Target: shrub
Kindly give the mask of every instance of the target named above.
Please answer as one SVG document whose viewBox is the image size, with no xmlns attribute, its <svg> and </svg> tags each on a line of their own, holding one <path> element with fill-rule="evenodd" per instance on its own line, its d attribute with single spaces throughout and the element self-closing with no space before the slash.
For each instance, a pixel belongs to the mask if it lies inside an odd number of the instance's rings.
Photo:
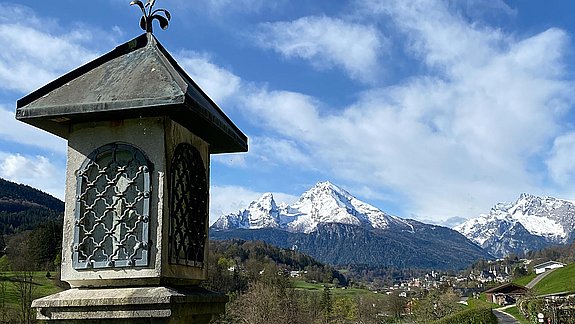
<svg viewBox="0 0 575 324">
<path fill-rule="evenodd" d="M 490 308 L 476 308 L 474 309 L 467 309 L 442 318 L 439 320 L 432 322 L 435 324 L 497 324 L 498 320 Z"/>
</svg>

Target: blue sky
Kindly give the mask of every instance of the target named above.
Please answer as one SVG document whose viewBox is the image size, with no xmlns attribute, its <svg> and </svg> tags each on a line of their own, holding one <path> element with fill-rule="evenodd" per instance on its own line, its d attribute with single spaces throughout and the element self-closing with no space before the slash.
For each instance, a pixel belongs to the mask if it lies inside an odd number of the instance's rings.
<svg viewBox="0 0 575 324">
<path fill-rule="evenodd" d="M 290 202 L 319 181 L 329 180 L 341 186 L 359 198 L 397 216 L 448 225 L 484 213 L 499 201 L 513 201 L 523 192 L 575 200 L 574 68 L 575 3 L 569 0 L 541 1 L 519 0 L 411 0 L 303 1 L 299 0 L 158 0 L 156 6 L 170 10 L 173 18 L 167 31 L 155 27 L 155 35 L 192 77 L 249 137 L 249 153 L 213 156 L 211 175 L 211 219 L 244 207 L 265 192 L 273 192 L 277 200 Z M 14 120 L 15 101 L 53 79 L 141 34 L 138 24 L 140 12 L 126 0 L 79 1 L 75 0 L 0 2 L 0 177 L 31 185 L 63 199 L 66 143 L 62 140 Z"/>
</svg>

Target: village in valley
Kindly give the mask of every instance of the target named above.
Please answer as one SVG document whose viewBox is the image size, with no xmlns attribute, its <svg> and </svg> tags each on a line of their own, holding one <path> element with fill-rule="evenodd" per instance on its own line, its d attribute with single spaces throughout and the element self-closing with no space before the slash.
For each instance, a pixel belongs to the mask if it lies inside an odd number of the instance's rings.
<svg viewBox="0 0 575 324">
<path fill-rule="evenodd" d="M 383 301 L 374 317 L 394 322 L 417 323 L 440 319 L 442 317 L 427 317 L 421 314 L 423 306 L 430 297 L 437 302 L 443 300 L 458 304 L 460 308 L 456 306 L 442 306 L 445 313 L 438 312 L 444 316 L 459 309 L 482 309 L 486 307 L 499 310 L 494 314 L 511 312 L 515 317 L 535 321 L 542 315 L 553 323 L 570 316 L 573 309 L 573 282 L 569 279 L 567 283 L 561 281 L 575 271 L 575 263 L 565 263 L 551 260 L 547 261 L 539 255 L 534 260 L 515 257 L 492 260 L 480 260 L 468 269 L 461 271 L 424 271 L 413 277 L 406 276 L 386 282 L 379 281 L 365 282 L 350 280 L 344 283 L 328 280 L 323 283 L 319 282 L 305 270 L 286 270 L 285 275 L 290 277 L 296 290 L 303 291 L 313 291 L 330 290 L 334 300 L 351 293 L 364 297 L 369 295 L 378 296 L 376 300 Z M 229 267 L 227 272 L 248 271 L 240 267 Z M 339 271 L 353 277 L 351 271 L 341 270 Z M 264 276 L 265 270 L 258 275 Z M 558 290 L 557 281 L 561 282 Z"/>
</svg>

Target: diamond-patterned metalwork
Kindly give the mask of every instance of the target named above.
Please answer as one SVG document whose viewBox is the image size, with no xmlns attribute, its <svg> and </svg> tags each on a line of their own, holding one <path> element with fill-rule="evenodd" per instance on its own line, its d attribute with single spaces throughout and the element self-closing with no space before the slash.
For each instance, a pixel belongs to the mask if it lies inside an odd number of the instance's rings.
<svg viewBox="0 0 575 324">
<path fill-rule="evenodd" d="M 91 153 L 76 174 L 77 180 L 73 256 L 74 269 L 107 268 L 148 266 L 149 240 L 149 218 L 151 186 L 150 182 L 151 164 L 140 150 L 128 144 L 120 143 L 114 143 L 103 146 Z"/>
<path fill-rule="evenodd" d="M 183 142 L 176 147 L 171 165 L 170 181 L 171 186 L 170 205 L 171 209 L 170 218 L 169 253 L 170 263 L 203 268 L 204 264 L 204 253 L 207 237 L 206 222 L 208 218 L 208 191 L 206 170 L 200 152 L 193 146 Z"/>
</svg>

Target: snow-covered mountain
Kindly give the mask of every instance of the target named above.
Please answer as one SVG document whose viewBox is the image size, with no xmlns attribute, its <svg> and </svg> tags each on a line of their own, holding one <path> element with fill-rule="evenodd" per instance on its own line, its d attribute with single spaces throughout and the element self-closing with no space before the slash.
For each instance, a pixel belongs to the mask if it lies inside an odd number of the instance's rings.
<svg viewBox="0 0 575 324">
<path fill-rule="evenodd" d="M 549 197 L 540 197 L 528 194 L 521 194 L 516 203 L 500 203 L 495 205 L 488 214 L 483 214 L 453 228 L 481 246 L 493 255 L 500 257 L 512 253 L 519 253 L 542 248 L 551 244 L 563 244 L 571 241 L 575 235 L 575 204 L 570 201 Z"/>
<path fill-rule="evenodd" d="M 389 215 L 375 207 L 359 200 L 343 189 L 329 182 L 320 182 L 301 196 L 298 201 L 291 205 L 283 203 L 277 206 L 271 193 L 267 193 L 257 200 L 251 203 L 249 207 L 238 212 L 220 217 L 212 226 L 212 230 L 247 229 L 276 228 L 298 233 L 310 233 L 316 230 L 319 224 L 334 223 L 364 226 L 376 229 L 383 229 L 396 228 L 402 230 L 412 231 L 413 229 L 409 222 L 397 217 Z"/>
<path fill-rule="evenodd" d="M 388 214 L 373 206 L 359 200 L 343 189 L 329 182 L 322 182 L 307 191 L 293 204 L 276 204 L 272 194 L 265 194 L 246 208 L 238 212 L 220 217 L 211 227 L 210 238 L 218 240 L 234 239 L 251 240 L 261 240 L 279 247 L 297 249 L 323 262 L 335 265 L 358 264 L 406 268 L 455 269 L 465 268 L 477 260 L 492 258 L 487 252 L 458 232 L 448 228 L 421 223 L 414 220 L 402 219 Z"/>
<path fill-rule="evenodd" d="M 250 229 L 269 228 L 267 227 L 275 228 L 279 227 L 280 220 L 278 208 L 271 193 L 266 193 L 256 201 L 253 201 L 247 208 L 231 214 L 220 217 L 212 226 L 213 229 L 233 229 L 237 228 Z"/>
</svg>

